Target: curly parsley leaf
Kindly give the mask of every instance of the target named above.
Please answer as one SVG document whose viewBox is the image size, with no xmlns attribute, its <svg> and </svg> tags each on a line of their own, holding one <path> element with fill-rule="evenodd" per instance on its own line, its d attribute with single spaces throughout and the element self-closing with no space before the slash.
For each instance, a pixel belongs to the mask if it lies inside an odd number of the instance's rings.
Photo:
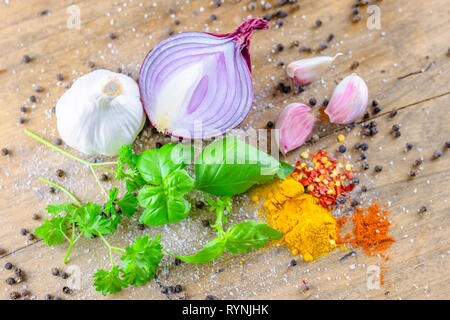
<svg viewBox="0 0 450 320">
<path fill-rule="evenodd" d="M 139 189 L 146 184 L 145 180 L 141 176 L 139 172 L 136 168 L 136 165 L 138 157 L 133 151 L 131 145 L 123 145 L 119 153 L 118 161 L 116 172 L 116 176 L 117 180 L 121 180 L 126 179 L 126 187 L 128 192 L 132 192 L 137 189 Z M 125 166 L 130 167 L 127 170 Z"/>
<path fill-rule="evenodd" d="M 160 241 L 161 236 L 156 236 L 153 241 L 148 235 L 143 237 L 138 237 L 132 246 L 125 248 L 126 252 L 121 259 L 121 269 L 123 273 L 123 279 L 130 284 L 135 285 L 142 285 L 154 278 L 156 271 L 161 259 L 163 256 Z"/>
<path fill-rule="evenodd" d="M 86 238 L 90 238 L 94 235 L 102 235 L 112 233 L 114 229 L 111 224 L 111 221 L 106 218 L 102 213 L 102 206 L 90 202 L 85 205 L 77 209 L 76 213 L 73 218 L 73 221 L 77 223 L 78 226 L 80 226 L 80 232 L 84 232 Z"/>
<path fill-rule="evenodd" d="M 116 204 L 123 214 L 129 218 L 133 216 L 136 211 L 137 213 L 137 208 L 138 202 L 136 197 L 132 192 L 128 192 L 119 200 L 117 200 L 118 194 L 118 188 L 114 188 L 109 191 L 109 201 L 105 203 L 105 212 L 111 215 L 117 214 L 115 207 Z"/>
<path fill-rule="evenodd" d="M 67 223 L 66 225 L 67 218 L 58 216 L 48 220 L 47 218 L 44 223 L 35 229 L 36 236 L 40 237 L 46 245 L 50 246 L 54 246 L 60 244 L 64 242 L 67 229 Z"/>
<path fill-rule="evenodd" d="M 94 275 L 94 286 L 96 290 L 101 292 L 105 297 L 108 293 L 110 294 L 114 294 L 118 292 L 123 288 L 128 288 L 128 283 L 124 280 L 120 278 L 120 271 L 118 266 L 114 266 L 110 271 L 99 269 Z"/>
<path fill-rule="evenodd" d="M 46 209 L 48 213 L 56 215 L 60 214 L 62 212 L 66 212 L 67 214 L 71 214 L 77 207 L 77 206 L 71 203 L 67 203 L 65 202 L 61 204 L 52 203 L 54 204 L 49 205 Z"/>
</svg>

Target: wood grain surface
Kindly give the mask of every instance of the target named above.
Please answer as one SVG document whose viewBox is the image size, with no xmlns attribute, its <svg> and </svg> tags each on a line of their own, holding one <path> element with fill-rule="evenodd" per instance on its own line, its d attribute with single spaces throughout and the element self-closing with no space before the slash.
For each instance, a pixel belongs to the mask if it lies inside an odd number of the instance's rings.
<svg viewBox="0 0 450 320">
<path fill-rule="evenodd" d="M 289 13 L 281 27 L 275 18 L 270 21 L 271 30 L 254 32 L 251 48 L 255 97 L 254 106 L 241 128 L 265 128 L 267 121 L 274 121 L 282 108 L 290 102 L 308 103 L 310 98 L 316 98 L 315 114 L 319 115 L 323 100 L 330 97 L 338 80 L 355 71 L 368 82 L 370 102 L 376 98 L 383 110 L 371 118 L 377 121 L 379 133 L 370 139 L 361 135 L 361 122 L 352 130 L 322 121 L 314 129 L 321 139 L 315 144 L 309 143 L 289 154 L 287 160 L 293 164 L 304 150 L 326 149 L 342 158 L 336 151 L 338 132 L 346 135 L 347 156 L 358 170 L 361 183 L 369 188 L 365 195 L 357 187 L 353 196 L 365 204 L 375 200 L 388 206 L 392 223 L 392 234 L 396 241 L 388 251 L 390 257 L 384 277 L 386 284 L 370 290 L 368 269 L 382 261 L 376 257 L 367 257 L 362 251 L 343 262 L 338 261 L 346 252 L 337 250 L 313 263 L 300 262 L 295 268 L 288 266 L 293 257 L 286 248 L 269 248 L 244 255 L 227 255 L 211 263 L 199 265 L 187 264 L 175 265 L 172 258 L 164 257 L 158 278 L 163 285 L 183 285 L 183 294 L 171 295 L 171 299 L 203 299 L 209 294 L 225 299 L 447 299 L 450 283 L 450 203 L 450 152 L 444 149 L 445 142 L 450 140 L 450 80 L 449 33 L 450 9 L 446 0 L 415 1 L 371 1 L 381 9 L 381 30 L 367 28 L 367 6 L 361 7 L 361 22 L 352 23 L 353 0 L 302 0 L 280 7 Z M 11 291 L 30 290 L 32 298 L 43 299 L 46 294 L 72 299 L 104 299 L 92 286 L 92 273 L 99 267 L 108 267 L 107 251 L 99 240 L 81 240 L 66 266 L 62 262 L 67 246 L 47 247 L 39 240 L 28 241 L 19 233 L 22 228 L 32 231 L 46 218 L 45 208 L 50 202 L 67 200 L 61 193 L 52 194 L 37 178 L 42 176 L 62 184 L 84 202 L 105 201 L 88 169 L 30 139 L 22 132 L 26 127 L 52 142 L 58 135 L 53 107 L 74 80 L 94 68 L 104 68 L 129 74 L 137 80 L 140 64 L 148 51 L 172 32 L 194 31 L 231 32 L 248 16 L 262 16 L 278 8 L 277 1 L 271 0 L 272 8 L 264 11 L 261 1 L 255 1 L 256 9 L 250 10 L 250 1 L 225 0 L 219 8 L 209 0 L 98 1 L 78 0 L 11 0 L 0 3 L 0 147 L 10 150 L 9 156 L 0 156 L 0 250 L 0 299 L 8 299 Z M 214 219 L 210 212 L 195 209 L 185 222 L 170 226 L 137 230 L 137 220 L 127 221 L 110 240 L 117 246 L 126 246 L 139 235 L 162 233 L 164 246 L 178 254 L 192 253 L 212 237 L 212 232 L 202 226 L 202 219 Z M 320 55 L 333 55 L 343 52 L 323 79 L 305 87 L 305 92 L 284 94 L 276 89 L 279 82 L 291 85 L 280 63 Z M 126 289 L 109 299 L 168 299 L 153 280 L 147 286 Z M 235 197 L 232 222 L 254 218 L 256 213 L 247 194 Z M 136 150 L 153 147 L 157 141 L 165 143 L 168 139 L 146 128 L 135 144 Z M 23 283 L 10 286 L 5 283 L 11 272 L 2 268 L 7 261 L 24 270 L 27 277 Z M 369 170 L 360 171 L 359 153 L 353 150 L 353 144 L 363 141 L 369 144 L 368 156 Z M 69 29 L 67 22 L 70 17 L 67 8 L 75 4 L 80 10 L 81 20 L 80 29 Z M 424 158 L 420 173 L 412 179 L 408 174 L 417 158 Z M 68 280 L 53 277 L 50 270 L 59 267 L 71 274 Z M 401 138 L 392 137 L 392 124 L 401 124 Z M 291 44 L 296 40 L 313 50 L 310 54 Z M 300 285 L 303 278 L 313 284 L 309 291 L 303 292 Z M 56 169 L 63 169 L 67 175 L 59 181 L 55 174 Z M 75 288 L 71 296 L 61 293 L 64 286 Z M 429 210 L 423 215 L 418 215 L 418 209 L 425 204 Z M 383 171 L 377 175 L 373 170 L 374 165 L 383 165 Z M 438 150 L 444 152 L 441 158 L 433 160 L 433 153 Z M 404 152 L 406 142 L 414 144 L 413 150 Z M 90 160 L 96 158 L 84 156 L 65 146 L 68 151 Z M 395 108 L 399 111 L 392 120 L 388 114 Z M 353 71 L 350 67 L 356 60 L 360 65 Z M 275 46 L 284 44 L 284 50 L 279 53 Z M 29 64 L 23 61 L 24 54 L 31 57 Z M 319 50 L 320 43 L 327 43 L 327 49 Z M 40 86 L 45 90 L 35 93 L 35 86 Z M 322 27 L 314 26 L 317 19 L 322 21 Z M 37 212 L 42 220 L 30 218 Z M 55 76 L 60 73 L 65 77 L 60 81 Z M 105 186 L 119 185 L 110 180 Z M 27 112 L 21 113 L 21 106 L 27 107 Z M 334 40 L 326 41 L 332 32 Z M 210 20 L 213 13 L 218 20 Z M 113 32 L 117 39 L 108 37 Z M 34 94 L 36 102 L 29 101 Z"/>
</svg>

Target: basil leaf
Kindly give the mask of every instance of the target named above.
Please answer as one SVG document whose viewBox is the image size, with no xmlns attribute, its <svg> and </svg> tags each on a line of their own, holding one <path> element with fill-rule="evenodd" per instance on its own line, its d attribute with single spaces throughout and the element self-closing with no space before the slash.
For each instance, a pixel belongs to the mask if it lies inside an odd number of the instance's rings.
<svg viewBox="0 0 450 320">
<path fill-rule="evenodd" d="M 194 187 L 194 181 L 185 170 L 178 170 L 171 173 L 164 179 L 163 183 L 165 188 L 169 194 L 176 195 L 183 195 L 191 191 Z"/>
<path fill-rule="evenodd" d="M 277 175 L 280 179 L 284 179 L 294 171 L 294 167 L 290 164 L 286 162 L 282 161 L 280 161 L 280 167 L 277 173 Z"/>
<path fill-rule="evenodd" d="M 248 253 L 252 249 L 258 249 L 264 246 L 268 240 L 279 240 L 282 236 L 282 232 L 272 228 L 264 223 L 253 221 L 247 221 L 235 225 L 226 231 L 225 235 L 226 239 L 225 248 L 232 253 Z"/>
<path fill-rule="evenodd" d="M 140 222 L 145 224 L 154 226 L 178 222 L 186 218 L 189 213 L 192 205 L 180 195 L 166 194 L 164 187 L 160 186 L 145 186 L 139 191 L 138 198 L 139 204 L 146 209 L 142 214 L 140 218 Z"/>
<path fill-rule="evenodd" d="M 176 255 L 176 257 L 183 261 L 193 263 L 204 263 L 209 262 L 221 256 L 224 250 L 225 246 L 225 238 L 216 238 L 206 244 L 203 249 L 199 250 L 195 255 L 189 256 L 180 256 Z"/>
<path fill-rule="evenodd" d="M 271 180 L 281 167 L 280 162 L 271 156 L 244 142 L 234 137 L 226 137 L 226 138 L 216 141 L 207 146 L 197 159 L 195 167 L 196 181 L 196 189 L 212 194 L 220 196 L 231 196 L 245 192 L 247 190 L 255 184 L 261 184 Z"/>
<path fill-rule="evenodd" d="M 144 151 L 138 158 L 136 166 L 140 174 L 146 182 L 155 185 L 160 185 L 163 183 L 163 179 L 172 172 L 185 167 L 185 163 L 192 152 L 192 148 L 179 144 L 170 143 L 159 149 L 153 149 Z"/>
</svg>

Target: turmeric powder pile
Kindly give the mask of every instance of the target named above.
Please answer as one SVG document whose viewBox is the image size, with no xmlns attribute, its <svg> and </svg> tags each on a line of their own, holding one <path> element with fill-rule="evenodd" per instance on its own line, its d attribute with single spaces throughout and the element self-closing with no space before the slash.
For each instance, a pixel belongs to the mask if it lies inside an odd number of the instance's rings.
<svg viewBox="0 0 450 320">
<path fill-rule="evenodd" d="M 336 221 L 330 212 L 319 204 L 317 198 L 304 192 L 304 188 L 302 184 L 290 177 L 276 183 L 270 190 L 263 191 L 264 200 L 264 213 L 268 221 L 269 225 L 283 233 L 283 237 L 279 241 L 287 246 L 295 256 L 301 254 L 305 261 L 312 261 L 336 248 Z M 258 197 L 254 197 L 254 201 L 258 201 Z"/>
</svg>

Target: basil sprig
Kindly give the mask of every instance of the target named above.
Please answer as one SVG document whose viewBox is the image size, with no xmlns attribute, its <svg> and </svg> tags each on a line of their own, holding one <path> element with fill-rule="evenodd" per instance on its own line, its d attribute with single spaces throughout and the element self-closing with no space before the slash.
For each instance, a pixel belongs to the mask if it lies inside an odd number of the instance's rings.
<svg viewBox="0 0 450 320">
<path fill-rule="evenodd" d="M 217 231 L 217 237 L 209 242 L 200 250 L 195 255 L 189 256 L 185 256 L 173 255 L 181 260 L 192 263 L 204 263 L 209 262 L 221 256 L 225 250 L 233 254 L 240 253 L 247 253 L 253 249 L 258 249 L 264 246 L 268 240 L 279 240 L 282 236 L 282 232 L 272 228 L 265 223 L 253 221 L 245 221 L 232 226 L 226 231 L 224 231 L 224 225 L 229 222 L 226 218 L 226 212 L 230 212 L 231 208 L 231 202 L 230 198 L 221 199 L 219 198 L 215 202 L 208 198 L 207 201 L 211 206 L 210 211 L 216 210 L 217 217 L 215 224 L 211 226 Z"/>
</svg>

